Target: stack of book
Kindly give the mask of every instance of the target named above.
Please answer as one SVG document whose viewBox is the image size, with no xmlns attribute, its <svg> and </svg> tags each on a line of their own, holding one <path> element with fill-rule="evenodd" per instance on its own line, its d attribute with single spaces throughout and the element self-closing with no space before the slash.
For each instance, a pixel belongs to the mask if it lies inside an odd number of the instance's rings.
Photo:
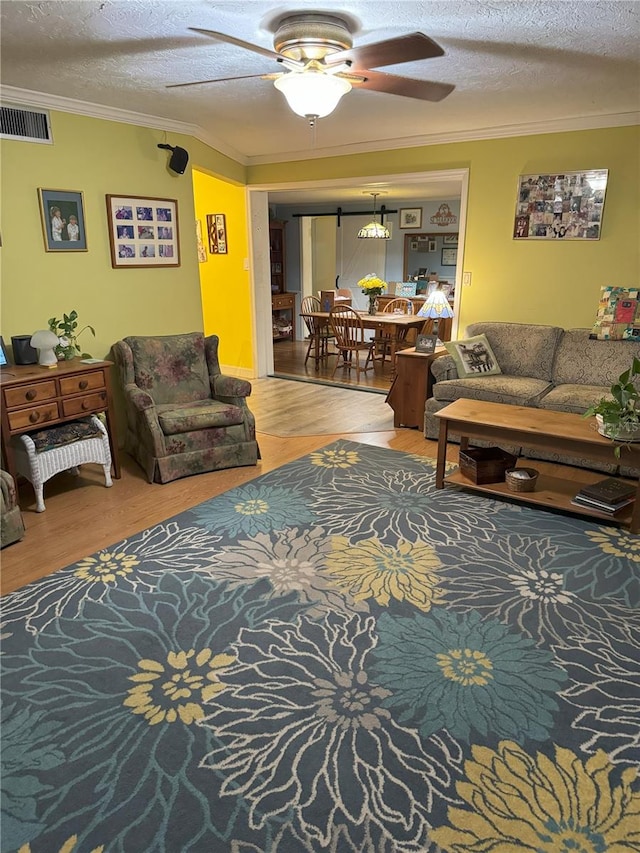
<svg viewBox="0 0 640 853">
<path fill-rule="evenodd" d="M 584 486 L 573 499 L 572 504 L 593 509 L 606 513 L 614 514 L 635 501 L 637 486 L 616 478 L 607 478 L 590 485 Z"/>
</svg>

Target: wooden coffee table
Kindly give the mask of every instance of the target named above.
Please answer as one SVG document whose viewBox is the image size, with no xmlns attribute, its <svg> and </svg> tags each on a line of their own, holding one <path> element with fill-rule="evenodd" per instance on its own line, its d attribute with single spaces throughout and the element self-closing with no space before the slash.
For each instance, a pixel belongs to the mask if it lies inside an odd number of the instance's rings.
<svg viewBox="0 0 640 853">
<path fill-rule="evenodd" d="M 610 523 L 626 524 L 632 533 L 640 532 L 640 479 L 637 484 L 636 501 L 613 516 L 594 509 L 574 505 L 570 501 L 584 484 L 602 480 L 607 474 L 580 470 L 580 478 L 566 479 L 540 474 L 533 492 L 515 492 L 510 490 L 505 482 L 480 485 L 472 482 L 458 470 L 445 477 L 446 450 L 449 430 L 461 436 L 460 449 L 464 451 L 472 438 L 545 450 L 589 460 L 612 463 L 617 461 L 614 455 L 614 443 L 597 432 L 594 418 L 585 419 L 580 415 L 511 405 L 470 400 L 457 400 L 435 414 L 440 420 L 436 474 L 436 488 L 442 489 L 445 484 L 453 484 L 527 503 L 605 520 Z M 623 457 L 626 465 L 640 469 L 640 443 L 623 447 Z"/>
</svg>

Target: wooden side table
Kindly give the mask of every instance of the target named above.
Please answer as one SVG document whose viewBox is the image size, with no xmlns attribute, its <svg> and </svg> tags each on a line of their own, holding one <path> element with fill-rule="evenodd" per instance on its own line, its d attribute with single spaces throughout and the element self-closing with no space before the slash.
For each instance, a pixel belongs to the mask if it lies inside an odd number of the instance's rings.
<svg viewBox="0 0 640 853">
<path fill-rule="evenodd" d="M 390 405 L 394 412 L 394 427 L 422 428 L 424 421 L 425 402 L 432 394 L 433 379 L 430 368 L 433 361 L 440 356 L 448 354 L 444 347 L 439 347 L 432 353 L 417 353 L 414 347 L 396 352 L 396 374 L 390 390 L 385 401 Z"/>
<path fill-rule="evenodd" d="M 10 438 L 40 428 L 69 422 L 94 413 L 103 412 L 105 416 L 114 475 L 118 479 L 120 474 L 110 373 L 113 364 L 107 360 L 85 365 L 79 358 L 68 361 L 60 361 L 55 368 L 49 369 L 36 365 L 4 367 L 0 373 L 0 410 L 2 431 L 1 438 L 2 454 L 10 474 L 16 479 L 17 473 Z"/>
</svg>

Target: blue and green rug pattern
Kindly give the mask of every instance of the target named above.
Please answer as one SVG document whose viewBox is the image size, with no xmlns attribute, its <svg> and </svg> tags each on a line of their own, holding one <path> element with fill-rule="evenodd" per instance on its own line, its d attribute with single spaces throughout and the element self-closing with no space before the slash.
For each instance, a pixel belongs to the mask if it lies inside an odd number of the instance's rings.
<svg viewBox="0 0 640 853">
<path fill-rule="evenodd" d="M 435 490 L 432 460 L 348 441 L 338 441 L 99 552 L 6 597 L 2 609 L 1 852 L 6 853 L 500 853 L 623 853 L 640 850 L 640 537 L 586 520 L 493 500 L 453 489 Z"/>
</svg>

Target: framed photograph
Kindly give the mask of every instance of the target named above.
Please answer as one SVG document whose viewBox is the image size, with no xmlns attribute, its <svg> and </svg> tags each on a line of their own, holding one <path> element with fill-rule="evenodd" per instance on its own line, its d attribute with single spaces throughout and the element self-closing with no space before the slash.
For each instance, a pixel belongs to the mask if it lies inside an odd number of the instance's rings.
<svg viewBox="0 0 640 853">
<path fill-rule="evenodd" d="M 45 246 L 45 251 L 52 252 L 87 251 L 87 241 L 83 197 L 82 192 L 76 191 L 53 190 L 38 188 L 42 226 Z"/>
<path fill-rule="evenodd" d="M 600 240 L 606 188 L 608 177 L 608 169 L 588 171 L 525 175 L 519 176 L 518 181 L 513 231 L 513 239 L 574 240 Z"/>
<path fill-rule="evenodd" d="M 416 338 L 416 343 L 415 348 L 416 352 L 425 353 L 434 353 L 437 344 L 438 336 L 431 334 L 418 334 Z"/>
<path fill-rule="evenodd" d="M 209 248 L 210 254 L 225 254 L 228 252 L 226 228 L 226 218 L 225 214 L 209 214 L 207 217 L 207 225 Z"/>
<path fill-rule="evenodd" d="M 441 249 L 441 266 L 456 266 L 457 262 L 457 248 L 450 247 Z"/>
<path fill-rule="evenodd" d="M 205 263 L 207 260 L 207 256 L 206 249 L 203 242 L 202 233 L 202 225 L 200 220 L 196 220 L 195 224 L 196 230 L 196 239 L 197 251 L 198 259 L 199 263 Z"/>
<path fill-rule="evenodd" d="M 10 363 L 6 347 L 2 336 L 0 336 L 0 367 L 9 365 Z"/>
<path fill-rule="evenodd" d="M 112 268 L 171 267 L 180 267 L 177 200 L 169 199 L 112 195 L 107 195 L 106 199 Z"/>
<path fill-rule="evenodd" d="M 422 208 L 406 208 L 404 209 L 400 209 L 399 216 L 400 214 L 399 227 L 402 229 L 418 229 L 422 227 Z"/>
<path fill-rule="evenodd" d="M 429 239 L 428 244 L 428 251 L 431 252 L 435 252 L 437 249 L 437 241 L 434 239 Z"/>
<path fill-rule="evenodd" d="M 443 237 L 443 245 L 453 245 L 458 246 L 458 234 L 444 234 Z"/>
</svg>

